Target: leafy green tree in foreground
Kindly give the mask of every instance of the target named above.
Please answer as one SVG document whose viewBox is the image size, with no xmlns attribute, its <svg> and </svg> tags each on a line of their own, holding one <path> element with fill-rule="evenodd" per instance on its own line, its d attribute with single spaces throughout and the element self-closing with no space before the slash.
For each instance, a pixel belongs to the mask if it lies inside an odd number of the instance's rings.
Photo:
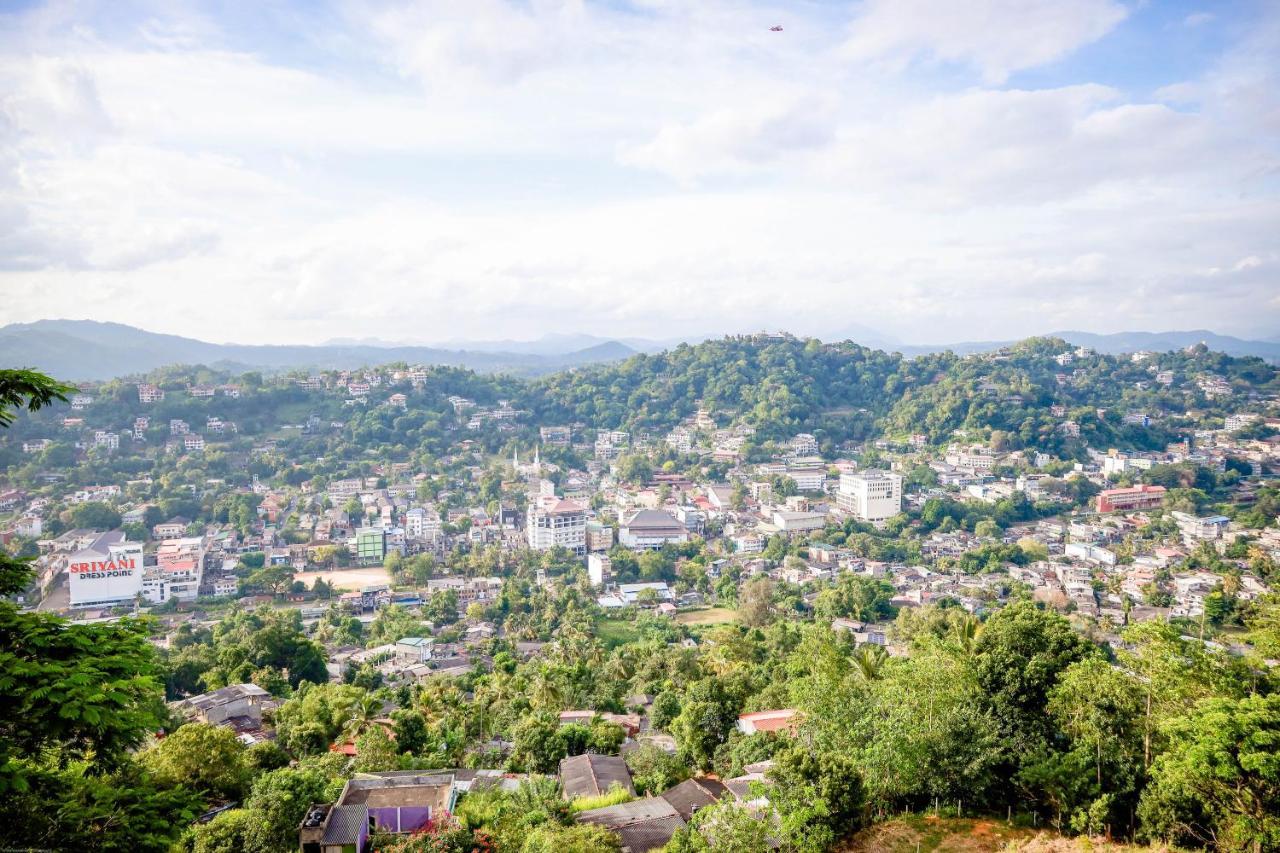
<svg viewBox="0 0 1280 853">
<path fill-rule="evenodd" d="M 21 613 L 7 597 L 25 591 L 33 576 L 28 563 L 0 552 L 0 846 L 65 850 L 166 851 L 177 832 L 199 812 L 199 797 L 186 787 L 162 788 L 129 755 L 164 718 L 162 687 L 156 673 L 154 654 L 141 625 L 127 620 L 115 625 L 75 625 L 50 615 Z M 74 390 L 30 370 L 0 370 L 0 427 L 12 424 L 18 409 L 38 410 Z"/>
<path fill-rule="evenodd" d="M 74 625 L 50 615 L 21 613 L 10 601 L 0 601 L 0 792 L 25 789 L 25 777 L 33 765 L 22 758 L 53 748 L 66 760 L 92 756 L 94 767 L 107 771 L 118 765 L 162 719 L 161 693 L 152 651 L 141 625 L 129 621 L 107 626 Z M 0 370 L 0 426 L 11 424 L 17 408 L 37 409 L 65 396 L 70 389 L 32 371 Z M 28 562 L 0 554 L 0 597 L 23 592 L 32 577 Z"/>
<path fill-rule="evenodd" d="M 1164 727 L 1169 749 L 1157 757 L 1151 768 L 1151 782 L 1140 799 L 1139 814 L 1144 830 L 1150 837 L 1186 844 L 1212 845 L 1220 850 L 1261 852 L 1280 849 L 1280 694 L 1239 699 L 1217 698 L 1202 700 L 1189 714 L 1171 719 Z"/>
</svg>

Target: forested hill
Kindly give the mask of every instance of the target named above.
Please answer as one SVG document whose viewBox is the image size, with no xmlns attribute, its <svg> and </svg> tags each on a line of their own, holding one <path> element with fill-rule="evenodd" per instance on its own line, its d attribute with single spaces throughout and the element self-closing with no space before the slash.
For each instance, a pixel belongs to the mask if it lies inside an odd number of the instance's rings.
<svg viewBox="0 0 1280 853">
<path fill-rule="evenodd" d="M 324 373 L 322 390 L 306 390 L 297 383 L 305 374 L 235 376 L 205 368 L 167 368 L 139 377 L 92 386 L 93 405 L 78 413 L 86 429 L 121 430 L 145 414 L 159 430 L 174 418 L 200 424 L 209 415 L 236 423 L 240 437 L 262 436 L 309 419 L 342 424 L 340 432 L 308 436 L 312 454 L 382 452 L 399 459 L 414 449 L 443 452 L 470 415 L 457 413 L 449 398 L 457 395 L 489 408 L 504 400 L 527 414 L 501 431 L 483 429 L 465 434 L 496 452 L 508 443 L 537 441 L 539 426 L 562 425 L 647 432 L 657 439 L 703 407 L 721 428 L 739 424 L 755 428 L 745 454 L 803 432 L 814 433 L 823 452 L 832 455 L 842 443 L 882 437 L 897 444 L 922 434 L 934 446 L 951 442 L 962 429 L 966 440 L 989 442 L 999 449 L 1043 450 L 1065 458 L 1083 459 L 1085 448 L 1160 449 L 1187 430 L 1248 408 L 1252 397 L 1280 392 L 1276 369 L 1259 359 L 1232 357 L 1198 348 L 1144 357 L 1079 354 L 1062 339 L 1028 339 L 996 353 L 966 356 L 943 353 L 911 359 L 846 342 L 830 343 L 783 336 L 726 338 L 534 378 L 477 373 L 458 368 L 434 367 L 422 371 L 426 380 L 411 386 L 402 365 L 351 374 L 379 380 L 356 406 L 337 372 Z M 12 444 L 50 436 L 50 421 L 62 418 L 66 410 L 49 410 L 20 421 L 9 434 Z M 197 399 L 186 392 L 191 385 L 238 382 L 240 396 Z M 135 383 L 145 378 L 170 392 L 159 404 L 139 404 Z M 404 393 L 406 409 L 384 405 L 394 393 Z M 1129 423 L 1135 415 L 1150 417 L 1147 423 Z"/>
<path fill-rule="evenodd" d="M 558 373 L 533 383 L 528 401 L 543 422 L 578 421 L 600 428 L 665 429 L 694 414 L 700 405 L 724 421 L 733 415 L 756 427 L 761 438 L 779 438 L 804 430 L 832 442 L 882 435 L 903 438 L 921 432 L 934 442 L 944 440 L 957 428 L 996 436 L 1010 445 L 1059 449 L 1071 440 L 1059 428 L 1066 419 L 1079 424 L 1082 441 L 1141 445 L 1166 439 L 1161 422 L 1184 416 L 1189 408 L 1210 412 L 1221 407 L 1197 383 L 1219 377 L 1241 396 L 1280 389 L 1276 369 L 1260 359 L 1231 357 L 1199 347 L 1135 360 L 1132 356 L 1076 355 L 1073 347 L 1060 339 L 1031 338 L 994 353 L 961 357 L 947 352 L 909 359 L 846 342 L 830 344 L 787 337 L 729 337 L 654 355 L 638 355 L 622 362 Z M 1122 415 L 1145 411 L 1156 423 L 1156 429 L 1125 427 Z M 1168 386 L 1157 381 L 1157 373 L 1173 373 Z"/>
<path fill-rule="evenodd" d="M 725 417 L 737 415 L 750 423 L 784 432 L 829 422 L 843 434 L 867 433 L 877 417 L 886 414 L 895 400 L 936 371 L 939 364 L 954 362 L 953 356 L 932 356 L 914 361 L 847 342 L 831 344 L 787 337 L 729 337 L 652 355 L 638 355 L 617 364 L 597 366 L 555 374 L 534 384 L 533 402 L 542 418 L 581 421 L 603 428 L 665 429 L 694 414 L 700 406 Z"/>
</svg>

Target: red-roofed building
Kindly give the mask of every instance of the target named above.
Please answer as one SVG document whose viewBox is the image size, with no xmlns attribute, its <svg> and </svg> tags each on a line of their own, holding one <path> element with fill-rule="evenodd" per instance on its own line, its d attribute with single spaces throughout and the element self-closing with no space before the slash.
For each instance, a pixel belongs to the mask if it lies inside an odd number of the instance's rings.
<svg viewBox="0 0 1280 853">
<path fill-rule="evenodd" d="M 779 709 L 743 714 L 739 716 L 737 726 L 738 730 L 747 735 L 763 732 L 774 732 L 785 731 L 794 734 L 799 722 L 798 712 L 793 709 Z"/>
<path fill-rule="evenodd" d="M 1142 484 L 1134 487 L 1104 490 L 1098 494 L 1096 506 L 1098 512 L 1129 511 L 1139 509 L 1149 509 L 1161 507 L 1166 491 L 1165 487 Z"/>
</svg>

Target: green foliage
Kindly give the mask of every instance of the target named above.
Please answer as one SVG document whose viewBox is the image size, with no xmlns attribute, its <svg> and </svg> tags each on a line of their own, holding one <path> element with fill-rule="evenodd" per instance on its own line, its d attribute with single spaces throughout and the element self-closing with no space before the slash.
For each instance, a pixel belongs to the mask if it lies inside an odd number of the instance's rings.
<svg viewBox="0 0 1280 853">
<path fill-rule="evenodd" d="M 36 371 L 21 369 L 2 369 L 0 373 L 0 427 L 9 427 L 14 421 L 18 412 L 25 408 L 32 412 L 48 407 L 56 401 L 66 402 L 68 395 L 76 391 L 73 386 L 60 383 Z"/>
<path fill-rule="evenodd" d="M 354 769 L 358 772 L 368 773 L 400 769 L 402 763 L 397 744 L 388 730 L 381 725 L 372 725 L 356 738 L 355 743 L 357 753 L 354 763 Z"/>
<path fill-rule="evenodd" d="M 718 680 L 705 679 L 693 684 L 686 693 L 680 712 L 671 723 L 670 729 L 677 742 L 680 756 L 685 762 L 698 769 L 711 769 L 716 750 L 736 724 L 740 703 L 728 693 Z"/>
<path fill-rule="evenodd" d="M 278 740 L 286 750 L 297 756 L 310 755 L 322 752 L 335 740 L 355 714 L 355 709 L 366 692 L 351 685 L 326 684 L 308 684 L 278 709 L 275 716 Z"/>
<path fill-rule="evenodd" d="M 256 831 L 257 842 L 262 850 L 275 850 L 296 849 L 298 841 L 298 826 L 311 803 L 332 803 L 342 789 L 343 777 L 335 774 L 333 765 L 335 757 L 325 755 L 321 761 L 304 760 L 296 767 L 281 767 L 256 778 L 243 808 L 259 818 Z"/>
<path fill-rule="evenodd" d="M 682 781 L 690 775 L 686 767 L 677 757 L 670 755 L 660 748 L 652 744 L 645 744 L 628 752 L 625 756 L 626 763 L 631 772 L 634 787 L 642 794 L 657 795 Z"/>
<path fill-rule="evenodd" d="M 576 813 L 616 805 L 631 801 L 635 796 L 621 786 L 615 785 L 606 792 L 598 795 L 576 797 L 569 805 L 570 813 Z"/>
<path fill-rule="evenodd" d="M 664 849 L 664 853 L 703 853 L 707 851 L 731 850 L 739 853 L 771 853 L 775 848 L 773 841 L 775 830 L 771 821 L 762 818 L 730 797 L 697 812 L 687 827 L 678 831 Z"/>
<path fill-rule="evenodd" d="M 121 514 L 107 503 L 89 501 L 78 504 L 70 511 L 71 524 L 75 527 L 93 530 L 111 530 L 119 527 L 121 523 Z"/>
<path fill-rule="evenodd" d="M 108 774 L 88 761 L 74 761 L 62 767 L 29 763 L 22 774 L 25 784 L 21 792 L 10 791 L 0 798 L 0 844 L 11 849 L 37 849 L 123 853 L 166 853 L 183 829 L 201 813 L 201 797 L 187 787 L 157 783 L 137 762 L 125 760 Z"/>
<path fill-rule="evenodd" d="M 1066 619 L 1040 609 L 1029 601 L 1013 603 L 996 612 L 985 624 L 975 646 L 974 665 L 977 683 L 986 697 L 985 704 L 996 721 L 1012 760 L 1016 756 L 1038 751 L 1050 737 L 1049 723 L 1043 712 L 1049 693 L 1058 677 L 1068 666 L 1098 652 L 1094 646 L 1074 631 Z"/>
<path fill-rule="evenodd" d="M 304 682 L 323 683 L 329 680 L 324 650 L 305 636 L 299 612 L 293 609 L 265 609 L 249 613 L 236 613 L 220 621 L 211 633 L 194 636 L 179 649 L 166 655 L 171 695 L 181 695 L 198 689 L 214 689 L 230 684 L 254 681 L 277 695 L 283 695 L 288 687 L 295 688 Z M 288 675 L 287 681 L 281 676 L 286 670 Z"/>
<path fill-rule="evenodd" d="M 1151 783 L 1143 793 L 1139 813 L 1146 835 L 1178 843 L 1210 845 L 1227 851 L 1273 850 L 1280 846 L 1280 694 L 1239 699 L 1215 698 L 1203 700 L 1189 713 L 1170 719 L 1163 727 L 1170 744 L 1151 767 Z"/>
<path fill-rule="evenodd" d="M 519 849 L 520 853 L 611 853 L 620 849 L 617 837 L 602 827 L 588 824 L 571 826 L 549 825 L 538 826 L 531 831 Z"/>
<path fill-rule="evenodd" d="M 0 600 L 0 791 L 23 787 L 23 771 L 16 759 L 55 748 L 69 759 L 92 756 L 95 766 L 107 771 L 118 764 L 128 751 L 139 746 L 147 734 L 159 728 L 164 718 L 160 682 L 156 676 L 154 651 L 141 624 L 128 620 L 112 625 L 73 625 L 44 613 L 20 613 L 13 604 Z"/>
<path fill-rule="evenodd" d="M 226 801 L 240 798 L 248 784 L 250 773 L 245 747 L 233 730 L 227 727 L 193 723 L 183 726 L 142 753 L 139 758 L 160 784 L 185 785 L 215 801 Z"/>
<path fill-rule="evenodd" d="M 194 825 L 183 838 L 183 848 L 190 853 L 255 853 L 272 849 L 263 844 L 263 821 L 261 815 L 252 810 L 239 808 L 229 810 L 217 815 L 207 823 Z"/>
<path fill-rule="evenodd" d="M 843 572 L 832 585 L 822 590 L 818 595 L 814 605 L 815 613 L 823 619 L 848 618 L 870 622 L 893 618 L 895 610 L 889 602 L 897 591 L 886 581 Z"/>
</svg>

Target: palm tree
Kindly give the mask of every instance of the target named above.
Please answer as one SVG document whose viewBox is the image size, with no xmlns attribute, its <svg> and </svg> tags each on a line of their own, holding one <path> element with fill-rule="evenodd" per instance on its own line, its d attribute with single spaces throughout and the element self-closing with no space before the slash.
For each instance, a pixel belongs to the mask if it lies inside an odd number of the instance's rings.
<svg viewBox="0 0 1280 853">
<path fill-rule="evenodd" d="M 981 621 L 971 614 L 966 614 L 952 625 L 952 638 L 958 647 L 966 657 L 972 656 L 977 638 L 981 630 Z"/>
<path fill-rule="evenodd" d="M 605 666 L 605 675 L 611 682 L 622 683 L 629 682 L 634 673 L 634 664 L 629 653 L 623 650 L 618 650 L 607 662 Z"/>
<path fill-rule="evenodd" d="M 350 708 L 350 714 L 343 727 L 343 731 L 349 740 L 354 741 L 370 727 L 382 714 L 383 702 L 370 695 L 364 695 Z"/>
<path fill-rule="evenodd" d="M 854 663 L 864 680 L 870 682 L 879 678 L 888 655 L 884 647 L 873 643 L 864 643 L 855 650 L 852 657 Z"/>
<path fill-rule="evenodd" d="M 531 699 L 536 707 L 559 710 L 563 700 L 562 690 L 544 669 L 536 676 L 531 692 Z"/>
</svg>

